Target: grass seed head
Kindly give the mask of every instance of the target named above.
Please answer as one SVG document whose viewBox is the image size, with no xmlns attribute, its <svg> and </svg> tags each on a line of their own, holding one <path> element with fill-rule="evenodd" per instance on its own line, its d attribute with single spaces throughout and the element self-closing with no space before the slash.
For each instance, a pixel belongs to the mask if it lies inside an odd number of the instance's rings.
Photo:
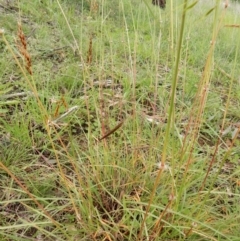
<svg viewBox="0 0 240 241">
<path fill-rule="evenodd" d="M 30 55 L 27 49 L 27 42 L 24 34 L 22 28 L 21 23 L 18 23 L 18 31 L 17 35 L 18 37 L 17 46 L 25 62 L 25 67 L 27 71 L 31 76 L 32 74 L 32 64 Z"/>
</svg>

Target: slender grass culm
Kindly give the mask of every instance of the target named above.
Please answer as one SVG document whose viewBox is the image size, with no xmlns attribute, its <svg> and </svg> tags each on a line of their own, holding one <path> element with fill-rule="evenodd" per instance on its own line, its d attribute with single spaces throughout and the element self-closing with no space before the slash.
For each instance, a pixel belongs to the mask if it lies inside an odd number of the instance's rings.
<svg viewBox="0 0 240 241">
<path fill-rule="evenodd" d="M 45 240 L 114 241 L 136 240 L 161 241 L 186 240 L 239 241 L 240 208 L 239 204 L 240 186 L 239 151 L 240 62 L 239 1 L 201 0 L 140 0 L 83 0 L 31 1 L 0 1 L 0 177 L 0 240 L 9 241 Z"/>
</svg>

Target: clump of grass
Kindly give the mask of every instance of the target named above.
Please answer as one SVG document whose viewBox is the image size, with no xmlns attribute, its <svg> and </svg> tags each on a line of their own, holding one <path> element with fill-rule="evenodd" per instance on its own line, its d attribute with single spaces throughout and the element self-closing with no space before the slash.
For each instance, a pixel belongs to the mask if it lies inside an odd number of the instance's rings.
<svg viewBox="0 0 240 241">
<path fill-rule="evenodd" d="M 5 58 L 9 60 L 9 70 L 2 75 L 4 83 L 10 78 L 14 61 L 21 70 L 10 91 L 3 91 L 16 105 L 2 104 L 9 113 L 1 116 L 1 143 L 5 147 L 0 152 L 1 181 L 0 238 L 4 240 L 137 240 L 238 240 L 239 199 L 239 181 L 238 158 L 239 129 L 236 109 L 232 104 L 239 105 L 239 85 L 236 80 L 239 46 L 232 47 L 236 50 L 225 66 L 220 57 L 225 52 L 218 43 L 229 38 L 224 34 L 227 8 L 221 9 L 219 0 L 213 6 L 202 2 L 180 1 L 168 1 L 165 12 L 145 2 L 120 0 L 117 11 L 114 2 L 98 1 L 69 2 L 61 1 L 42 3 L 40 10 L 51 13 L 51 21 L 44 20 L 38 13 L 27 28 L 36 25 L 43 31 L 35 34 L 29 31 L 28 39 L 24 31 L 24 25 L 18 25 L 18 33 L 12 32 L 20 40 L 17 48 L 8 36 L 2 33 L 3 45 L 7 47 L 9 52 L 5 51 Z M 21 19 L 34 7 L 40 7 L 39 2 L 26 3 L 21 8 Z M 39 40 L 37 36 L 50 36 Z M 206 31 L 206 21 L 211 26 Z M 16 53 L 22 56 L 22 64 Z M 19 20 L 12 14 L 13 19 Z"/>
</svg>

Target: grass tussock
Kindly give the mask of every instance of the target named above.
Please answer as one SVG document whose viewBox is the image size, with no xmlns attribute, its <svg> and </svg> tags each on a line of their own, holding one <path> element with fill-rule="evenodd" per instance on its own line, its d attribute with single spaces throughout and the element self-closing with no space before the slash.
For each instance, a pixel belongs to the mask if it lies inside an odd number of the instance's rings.
<svg viewBox="0 0 240 241">
<path fill-rule="evenodd" d="M 0 0 L 1 39 L 0 43 L 1 57 L 0 108 L 0 240 L 168 240 L 239 240 L 240 208 L 239 204 L 240 186 L 239 112 L 240 98 L 239 66 L 240 60 L 239 39 L 239 4 L 234 2 L 180 0 L 167 2 L 164 10 L 155 5 L 161 6 L 165 1 L 125 1 L 103 1 L 99 0 L 77 1 L 10 1 Z"/>
</svg>

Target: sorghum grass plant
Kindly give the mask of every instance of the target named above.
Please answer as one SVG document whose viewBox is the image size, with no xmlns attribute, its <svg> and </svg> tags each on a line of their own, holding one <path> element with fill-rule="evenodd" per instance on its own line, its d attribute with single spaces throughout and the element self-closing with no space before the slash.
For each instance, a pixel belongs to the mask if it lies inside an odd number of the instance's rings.
<svg viewBox="0 0 240 241">
<path fill-rule="evenodd" d="M 133 0 L 107 1 L 100 0 L 12 1 L 0 0 L 1 65 L 0 103 L 0 240 L 8 241 L 17 240 L 162 240 L 239 240 L 240 204 L 240 162 L 239 135 L 240 75 L 239 24 L 238 3 L 217 0 L 207 1 L 188 0 L 168 1 L 164 10 L 146 0 L 142 1 Z"/>
</svg>

